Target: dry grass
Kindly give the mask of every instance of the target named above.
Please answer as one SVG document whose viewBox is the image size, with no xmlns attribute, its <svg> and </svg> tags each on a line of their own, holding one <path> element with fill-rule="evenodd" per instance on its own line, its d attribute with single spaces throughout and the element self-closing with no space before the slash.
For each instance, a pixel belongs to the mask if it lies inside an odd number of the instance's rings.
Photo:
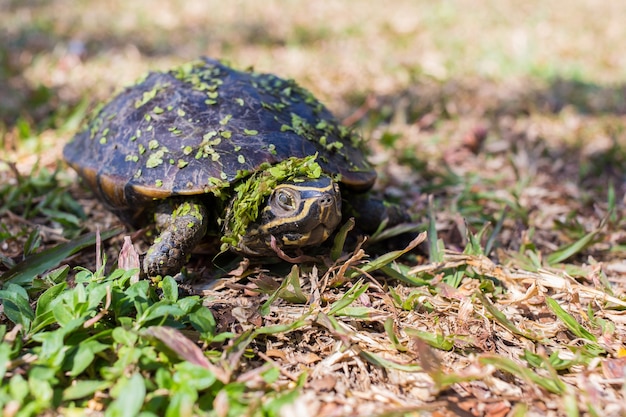
<svg viewBox="0 0 626 417">
<path fill-rule="evenodd" d="M 239 333 L 275 325 L 303 325 L 255 337 L 237 364 L 237 375 L 253 389 L 266 362 L 280 369 L 280 377 L 269 385 L 277 392 L 293 387 L 303 372 L 307 375 L 296 401 L 284 407 L 282 415 L 513 415 L 625 415 L 626 297 L 626 236 L 624 220 L 626 115 L 624 76 L 626 41 L 626 3 L 579 0 L 567 2 L 465 1 L 265 1 L 149 1 L 115 2 L 7 1 L 0 5 L 0 109 L 0 183 L 18 185 L 17 175 L 1 161 L 15 163 L 15 170 L 26 176 L 36 162 L 54 170 L 62 147 L 72 134 L 85 109 L 150 69 L 164 68 L 205 54 L 298 80 L 368 139 L 381 175 L 377 190 L 407 205 L 418 222 L 435 227 L 445 252 L 426 242 L 397 268 L 406 277 L 429 285 L 412 286 L 377 273 L 360 277 L 370 286 L 348 306 L 361 309 L 332 311 L 357 281 L 334 287 L 326 283 L 343 278 L 336 268 L 325 272 L 303 265 L 299 274 L 308 302 L 303 305 L 276 299 L 265 316 L 258 313 L 267 296 L 258 294 L 259 283 L 275 278 L 279 283 L 288 272 L 252 270 L 244 277 L 233 276 L 203 292 L 221 330 Z M 1 255 L 19 261 L 30 230 L 40 227 L 44 247 L 63 240 L 64 227 L 44 215 L 25 219 L 0 194 L 0 221 L 16 237 L 0 240 Z M 70 192 L 87 206 L 88 227 L 114 228 L 116 220 L 75 184 Z M 193 264 L 205 280 L 214 274 L 199 257 Z M 116 259 L 121 237 L 106 246 L 112 260 Z M 74 175 L 61 165 L 61 186 L 72 181 Z M 91 266 L 90 254 L 71 262 Z M 426 344 L 426 333 L 444 338 Z M 570 316 L 553 307 L 554 299 Z"/>
</svg>

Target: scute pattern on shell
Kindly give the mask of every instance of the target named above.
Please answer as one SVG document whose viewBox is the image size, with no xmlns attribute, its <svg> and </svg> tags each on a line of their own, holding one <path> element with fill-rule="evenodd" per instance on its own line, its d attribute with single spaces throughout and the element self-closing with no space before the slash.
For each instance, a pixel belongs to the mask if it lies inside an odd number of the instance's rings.
<svg viewBox="0 0 626 417">
<path fill-rule="evenodd" d="M 111 207 L 120 209 L 174 195 L 192 195 L 210 192 L 218 193 L 233 182 L 257 170 L 263 162 L 274 164 L 292 156 L 303 157 L 318 153 L 317 161 L 325 172 L 332 175 L 340 174 L 341 182 L 356 190 L 366 190 L 373 184 L 376 174 L 364 157 L 359 139 L 345 128 L 339 125 L 329 111 L 307 91 L 294 82 L 271 75 L 235 70 L 216 61 L 205 58 L 166 72 L 154 72 L 138 83 L 125 89 L 106 104 L 64 150 L 64 157 Z"/>
</svg>

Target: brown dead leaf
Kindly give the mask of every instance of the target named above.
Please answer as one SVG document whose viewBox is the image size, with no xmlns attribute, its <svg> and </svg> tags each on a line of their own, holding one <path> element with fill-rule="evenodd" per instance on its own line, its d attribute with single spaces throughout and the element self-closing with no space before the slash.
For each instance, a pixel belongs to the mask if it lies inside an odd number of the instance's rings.
<svg viewBox="0 0 626 417">
<path fill-rule="evenodd" d="M 322 392 L 326 391 L 331 391 L 336 386 L 337 380 L 333 375 L 328 374 L 312 380 L 308 384 L 308 386 L 316 391 L 320 391 Z"/>
<path fill-rule="evenodd" d="M 284 360 L 286 359 L 286 354 L 284 350 L 276 349 L 267 349 L 265 353 L 268 357 L 277 358 Z"/>
<path fill-rule="evenodd" d="M 122 248 L 120 251 L 118 259 L 118 268 L 128 271 L 133 269 L 137 269 L 137 273 L 131 277 L 131 283 L 138 282 L 139 278 L 140 262 L 139 255 L 134 246 L 130 237 L 131 236 L 124 236 L 124 240 Z"/>
<path fill-rule="evenodd" d="M 626 357 L 619 358 L 609 358 L 601 361 L 601 365 L 604 376 L 609 379 L 614 379 L 623 380 L 626 374 Z"/>
<path fill-rule="evenodd" d="M 224 383 L 228 382 L 229 378 L 228 373 L 212 364 L 206 357 L 201 349 L 181 332 L 171 327 L 163 326 L 152 326 L 143 330 L 144 334 L 153 337 L 161 342 L 175 353 L 182 359 L 212 371 L 217 379 Z"/>
</svg>

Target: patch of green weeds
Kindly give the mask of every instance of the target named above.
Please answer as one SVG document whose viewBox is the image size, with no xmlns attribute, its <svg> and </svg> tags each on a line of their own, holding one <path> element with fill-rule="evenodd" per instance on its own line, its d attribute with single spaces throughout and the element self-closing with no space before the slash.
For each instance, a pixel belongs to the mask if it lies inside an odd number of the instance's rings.
<svg viewBox="0 0 626 417">
<path fill-rule="evenodd" d="M 40 218 L 54 225 L 61 226 L 65 237 L 70 238 L 77 236 L 81 226 L 81 222 L 86 218 L 81 205 L 67 192 L 67 185 L 59 178 L 60 170 L 51 171 L 44 167 L 35 167 L 30 175 L 21 175 L 13 165 L 12 170 L 16 181 L 0 184 L 0 215 L 9 212 L 25 220 Z M 31 230 L 26 226 L 22 226 L 22 231 L 17 234 L 21 235 L 28 234 Z M 11 234 L 1 234 L 2 237 L 8 238 Z"/>
<path fill-rule="evenodd" d="M 67 267 L 50 281 L 57 282 L 32 300 L 27 291 L 15 284 L 5 284 L 0 292 L 5 314 L 14 325 L 0 325 L 0 410 L 9 407 L 21 410 L 19 416 L 30 416 L 70 409 L 83 413 L 97 401 L 107 408 L 106 415 L 215 415 L 213 408 L 217 401 L 226 401 L 227 415 L 275 415 L 278 406 L 291 398 L 293 391 L 269 393 L 262 401 L 241 382 L 231 381 L 231 371 L 209 361 L 213 351 L 203 352 L 188 336 L 201 343 L 211 343 L 218 339 L 215 319 L 198 296 L 179 297 L 178 285 L 168 276 L 156 286 L 147 281 L 132 282 L 131 277 L 136 271 L 117 270 L 106 276 L 81 269 L 70 286 L 66 280 L 68 272 Z M 268 383 L 276 379 L 268 376 Z"/>
<path fill-rule="evenodd" d="M 427 227 L 428 231 L 427 236 L 429 264 L 412 268 L 408 268 L 394 265 L 393 270 L 394 274 L 388 273 L 391 277 L 413 285 L 429 285 L 436 276 L 446 284 L 458 289 L 464 278 L 479 279 L 481 290 L 491 293 L 500 293 L 504 290 L 494 277 L 480 274 L 467 261 L 456 261 L 450 258 L 443 239 L 438 237 L 436 225 L 436 208 L 431 198 L 429 205 L 429 219 Z M 472 233 L 469 228 L 465 229 L 465 237 L 466 245 L 461 255 L 467 255 L 467 259 L 486 257 L 493 248 L 501 230 L 506 210 L 502 210 L 494 228 L 487 222 L 478 233 Z M 405 307 L 414 304 L 407 301 L 398 302 L 399 306 Z M 386 267 L 385 272 L 392 268 Z"/>
</svg>

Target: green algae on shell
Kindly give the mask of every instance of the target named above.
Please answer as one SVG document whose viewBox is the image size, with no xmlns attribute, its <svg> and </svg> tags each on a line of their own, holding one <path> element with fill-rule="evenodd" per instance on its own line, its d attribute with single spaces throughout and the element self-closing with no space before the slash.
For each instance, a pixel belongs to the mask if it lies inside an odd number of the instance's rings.
<svg viewBox="0 0 626 417">
<path fill-rule="evenodd" d="M 221 251 L 225 251 L 230 247 L 237 247 L 242 235 L 246 232 L 248 225 L 257 220 L 261 206 L 278 184 L 291 181 L 296 181 L 303 178 L 316 179 L 322 175 L 322 169 L 316 161 L 317 154 L 302 158 L 289 158 L 272 166 L 268 164 L 258 171 L 249 176 L 237 184 L 234 188 L 234 194 L 224 219 Z"/>
</svg>

